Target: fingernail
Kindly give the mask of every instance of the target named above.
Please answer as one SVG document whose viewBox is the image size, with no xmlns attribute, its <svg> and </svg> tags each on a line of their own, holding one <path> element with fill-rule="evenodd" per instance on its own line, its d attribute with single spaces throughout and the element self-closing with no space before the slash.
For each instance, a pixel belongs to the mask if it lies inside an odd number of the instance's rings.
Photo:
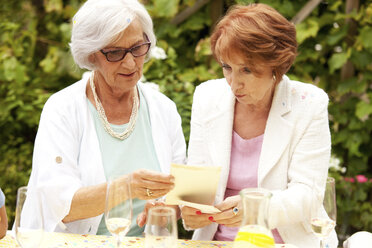
<svg viewBox="0 0 372 248">
<path fill-rule="evenodd" d="M 203 213 L 199 210 L 197 211 L 196 212 L 197 215 L 201 215 Z"/>
<path fill-rule="evenodd" d="M 211 215 L 208 219 L 213 222 L 215 222 L 213 217 Z"/>
</svg>

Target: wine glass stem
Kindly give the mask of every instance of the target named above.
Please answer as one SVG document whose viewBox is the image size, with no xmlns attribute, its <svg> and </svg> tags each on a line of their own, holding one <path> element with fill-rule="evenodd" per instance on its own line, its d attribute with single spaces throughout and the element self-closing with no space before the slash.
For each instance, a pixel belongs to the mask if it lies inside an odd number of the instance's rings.
<svg viewBox="0 0 372 248">
<path fill-rule="evenodd" d="M 120 248 L 121 241 L 120 237 L 116 237 L 118 238 L 116 239 L 117 243 L 116 247 L 119 248 Z"/>
<path fill-rule="evenodd" d="M 325 248 L 323 238 L 320 238 L 320 248 Z"/>
</svg>

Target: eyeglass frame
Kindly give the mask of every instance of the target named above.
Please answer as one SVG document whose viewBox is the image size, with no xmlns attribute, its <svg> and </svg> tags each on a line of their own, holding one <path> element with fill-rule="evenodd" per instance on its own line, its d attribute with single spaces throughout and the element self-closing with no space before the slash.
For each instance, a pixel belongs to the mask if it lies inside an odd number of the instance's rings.
<svg viewBox="0 0 372 248">
<path fill-rule="evenodd" d="M 119 48 L 111 51 L 105 52 L 101 48 L 100 52 L 105 56 L 107 61 L 110 62 L 118 62 L 124 59 L 127 54 L 130 53 L 132 54 L 132 56 L 136 58 L 139 57 L 146 55 L 150 49 L 151 45 L 151 44 L 150 40 L 141 44 L 139 44 L 127 49 L 125 48 Z M 123 58 L 114 61 L 110 61 L 108 58 L 107 54 L 114 51 L 118 51 L 118 50 L 122 51 L 126 51 L 125 52 L 122 57 Z M 147 51 L 144 54 L 136 56 L 137 55 L 134 55 L 132 51 L 134 49 L 140 46 L 144 46 L 142 45 L 148 45 Z M 145 35 L 146 39 L 148 40 L 147 35 Z"/>
</svg>

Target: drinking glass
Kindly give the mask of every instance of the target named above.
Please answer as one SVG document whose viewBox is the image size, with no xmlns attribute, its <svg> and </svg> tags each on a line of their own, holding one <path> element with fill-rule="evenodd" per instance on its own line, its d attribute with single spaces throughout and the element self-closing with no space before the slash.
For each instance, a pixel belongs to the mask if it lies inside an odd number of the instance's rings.
<svg viewBox="0 0 372 248">
<path fill-rule="evenodd" d="M 39 192 L 35 189 L 30 189 L 26 186 L 18 188 L 17 195 L 16 209 L 15 224 L 15 233 L 16 239 L 19 245 L 23 248 L 40 248 L 43 237 L 44 231 L 44 224 L 42 210 L 42 205 L 40 199 Z M 29 217 L 33 215 L 33 218 Z M 24 209 L 25 205 L 27 208 Z"/>
<path fill-rule="evenodd" d="M 107 183 L 107 187 L 105 209 L 105 220 L 106 226 L 108 230 L 116 239 L 117 247 L 120 247 L 121 242 L 130 229 L 132 217 L 132 201 L 130 187 L 130 178 L 120 177 L 111 177 Z"/>
<path fill-rule="evenodd" d="M 335 184 L 335 179 L 331 177 L 328 177 L 326 183 L 324 195 L 317 193 L 315 184 L 313 187 L 313 198 L 311 208 L 311 225 L 313 233 L 320 239 L 320 247 L 324 248 L 324 238 L 326 238 L 336 226 L 336 218 L 337 214 Z"/>
<path fill-rule="evenodd" d="M 148 213 L 146 226 L 145 229 L 145 248 L 177 248 L 177 240 L 178 236 L 177 231 L 176 212 L 173 208 L 164 206 L 157 206 L 150 209 Z"/>
</svg>

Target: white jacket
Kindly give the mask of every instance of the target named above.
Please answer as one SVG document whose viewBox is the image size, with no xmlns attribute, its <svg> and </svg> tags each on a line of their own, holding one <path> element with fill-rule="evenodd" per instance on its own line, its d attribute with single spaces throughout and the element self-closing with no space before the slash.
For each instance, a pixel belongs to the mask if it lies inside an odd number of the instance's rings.
<svg viewBox="0 0 372 248">
<path fill-rule="evenodd" d="M 29 182 L 29 186 L 38 188 L 42 194 L 43 212 L 46 231 L 69 232 L 83 234 L 96 234 L 102 215 L 65 224 L 60 221 L 69 213 L 72 199 L 76 191 L 82 187 L 100 184 L 106 181 L 98 140 L 94 123 L 87 104 L 86 87 L 90 73 L 85 73 L 83 79 L 51 96 L 46 103 L 43 109 L 34 148 L 32 173 Z M 161 93 L 144 84 L 138 83 L 148 104 L 154 145 L 162 172 L 169 173 L 170 163 L 185 163 L 186 147 L 181 125 L 181 119 L 173 102 Z M 30 213 L 28 221 L 32 222 L 32 218 L 39 218 L 32 215 L 32 206 L 28 206 L 24 210 Z"/>
<path fill-rule="evenodd" d="M 258 168 L 258 187 L 269 189 L 273 194 L 270 203 L 270 228 L 277 228 L 283 240 L 287 243 L 296 245 L 300 248 L 312 248 L 320 246 L 318 240 L 311 232 L 309 221 L 311 187 L 315 178 L 320 190 L 324 190 L 330 155 L 331 143 L 328 119 L 328 97 L 325 92 L 315 86 L 294 81 L 285 76 L 276 88 L 266 126 Z M 235 98 L 225 78 L 206 82 L 197 87 L 194 96 L 192 111 L 190 139 L 188 153 L 188 164 L 195 165 L 203 165 L 222 166 L 221 176 L 215 199 L 215 205 L 223 201 L 229 173 Z M 212 240 L 217 229 L 217 224 L 213 223 L 194 232 L 193 239 Z M 337 238 L 334 231 L 330 248 L 337 247 Z"/>
</svg>

